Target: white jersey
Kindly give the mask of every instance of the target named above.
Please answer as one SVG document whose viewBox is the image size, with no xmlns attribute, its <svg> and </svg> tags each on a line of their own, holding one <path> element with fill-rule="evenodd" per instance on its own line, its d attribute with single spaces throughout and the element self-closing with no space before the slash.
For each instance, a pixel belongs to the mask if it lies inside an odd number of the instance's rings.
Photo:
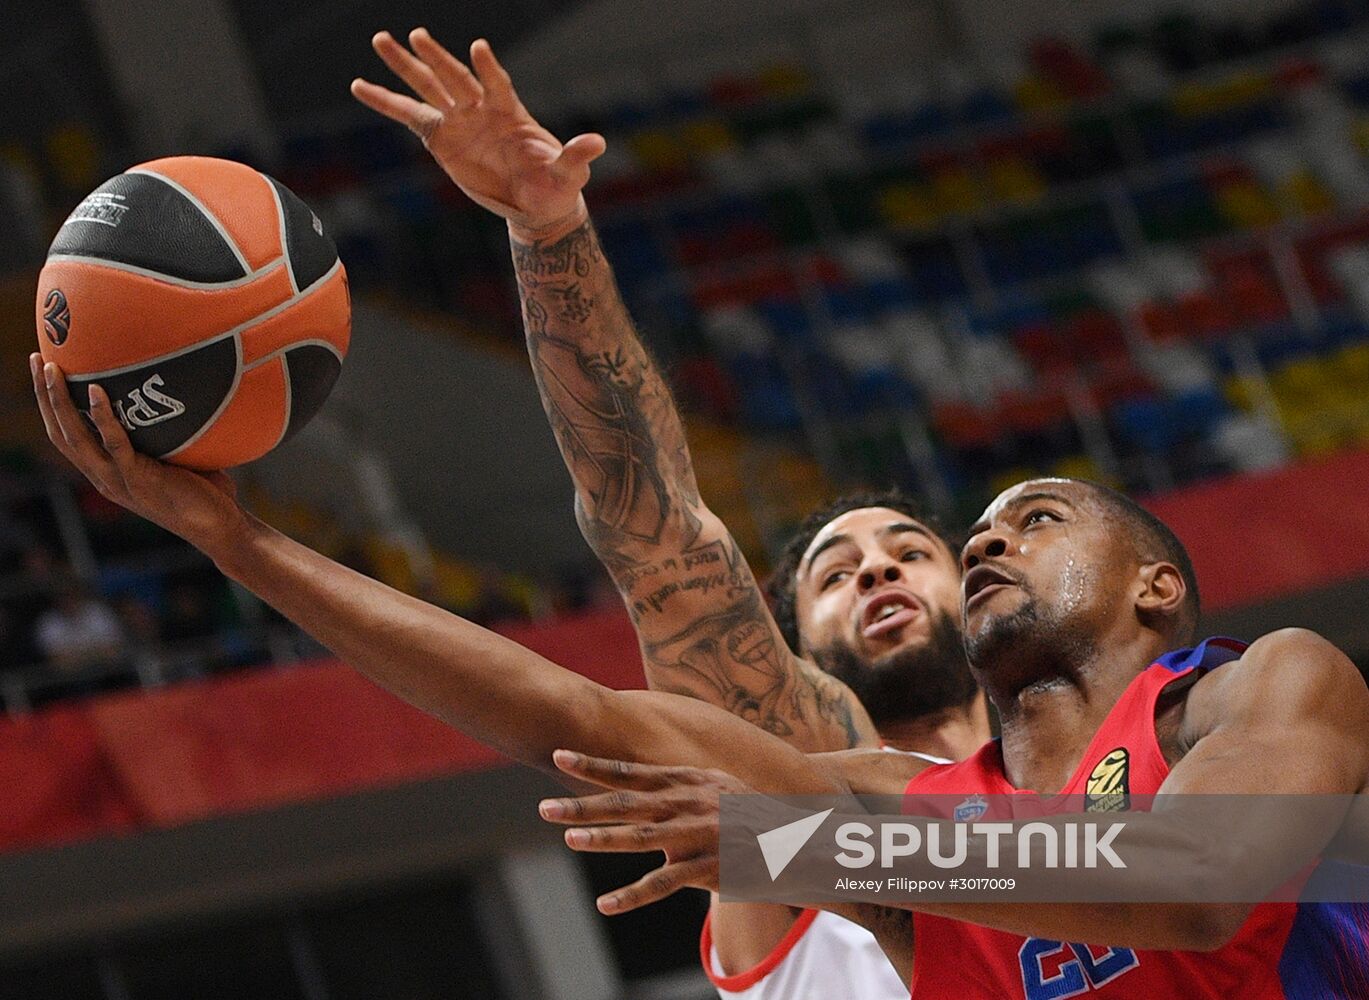
<svg viewBox="0 0 1369 1000">
<path fill-rule="evenodd" d="M 803 911 L 793 926 L 772 952 L 754 968 L 732 975 L 724 975 L 711 939 L 711 920 L 706 917 L 701 940 L 701 953 L 707 974 L 723 1000 L 902 1000 L 909 998 L 909 985 L 902 981 L 873 936 L 860 926 L 834 914 L 811 909 Z"/>
<path fill-rule="evenodd" d="M 902 981 L 872 934 L 856 924 L 829 912 L 806 909 L 769 955 L 753 968 L 729 976 L 723 971 L 711 937 L 711 913 L 706 917 L 701 937 L 701 958 L 705 972 L 723 1000 L 891 1000 L 908 1000 L 910 985 Z M 952 763 L 944 758 L 885 747 L 890 752 L 903 752 L 935 764 Z"/>
</svg>

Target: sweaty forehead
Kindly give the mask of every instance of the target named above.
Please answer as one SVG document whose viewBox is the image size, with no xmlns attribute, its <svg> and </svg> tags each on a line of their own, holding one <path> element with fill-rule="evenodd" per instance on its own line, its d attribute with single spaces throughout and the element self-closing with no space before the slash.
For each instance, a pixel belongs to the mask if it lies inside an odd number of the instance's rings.
<svg viewBox="0 0 1369 1000">
<path fill-rule="evenodd" d="M 1069 479 L 1057 478 L 1040 478 L 1019 483 L 1000 493 L 985 510 L 976 523 L 975 528 L 986 527 L 1029 496 L 1043 495 L 1056 497 L 1073 505 L 1083 505 L 1092 499 L 1092 491 L 1088 484 Z"/>
</svg>

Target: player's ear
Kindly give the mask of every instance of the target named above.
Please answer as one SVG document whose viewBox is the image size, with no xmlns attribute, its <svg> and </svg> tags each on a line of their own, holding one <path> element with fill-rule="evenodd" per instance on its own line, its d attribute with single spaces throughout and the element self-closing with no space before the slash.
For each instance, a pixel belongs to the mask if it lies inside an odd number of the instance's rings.
<svg viewBox="0 0 1369 1000">
<path fill-rule="evenodd" d="M 1139 593 L 1136 600 L 1137 613 L 1144 619 L 1171 618 L 1180 613 L 1187 596 L 1187 587 L 1179 569 L 1170 562 L 1158 562 L 1141 565 L 1139 577 Z"/>
</svg>

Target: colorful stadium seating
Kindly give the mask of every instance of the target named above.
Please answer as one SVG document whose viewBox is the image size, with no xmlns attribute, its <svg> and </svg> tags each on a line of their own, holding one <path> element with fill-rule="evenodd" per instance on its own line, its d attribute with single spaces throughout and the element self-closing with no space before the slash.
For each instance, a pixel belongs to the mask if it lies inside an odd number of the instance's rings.
<svg viewBox="0 0 1369 1000">
<path fill-rule="evenodd" d="M 849 481 L 897 482 L 956 512 L 975 510 L 997 486 L 1028 473 L 1084 474 L 1143 492 L 1369 442 L 1369 7 L 1309 0 L 1280 15 L 1238 22 L 1179 15 L 1104 29 L 1091 43 L 1041 38 L 1022 54 L 1019 73 L 959 68 L 848 99 L 813 68 L 782 61 L 651 99 L 633 94 L 547 122 L 560 135 L 595 128 L 609 136 L 610 152 L 595 165 L 590 200 L 625 297 L 694 415 L 698 467 L 716 504 L 759 465 L 810 498 Z M 468 204 L 403 131 L 361 116 L 352 127 L 288 139 L 282 179 L 328 216 L 356 283 L 385 288 L 397 302 L 452 313 L 515 342 L 517 318 L 498 221 Z M 74 183 L 89 160 L 88 138 L 66 130 L 51 136 L 49 173 Z M 796 501 L 759 524 L 743 502 L 729 515 L 758 545 L 803 510 Z M 439 585 L 454 603 L 471 598 L 475 570 L 442 564 Z M 375 539 L 370 558 L 403 584 L 408 567 Z"/>
</svg>

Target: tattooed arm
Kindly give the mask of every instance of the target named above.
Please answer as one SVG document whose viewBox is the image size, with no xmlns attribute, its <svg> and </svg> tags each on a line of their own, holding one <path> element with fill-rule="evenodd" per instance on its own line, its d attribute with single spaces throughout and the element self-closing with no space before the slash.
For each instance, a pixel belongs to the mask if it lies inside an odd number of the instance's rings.
<svg viewBox="0 0 1369 1000">
<path fill-rule="evenodd" d="M 597 135 L 580 135 L 563 145 L 527 113 L 485 41 L 471 46 L 472 72 L 421 29 L 411 34 L 412 53 L 383 32 L 373 40 L 378 55 L 411 87 L 421 101 L 360 80 L 352 85 L 358 100 L 417 132 L 442 168 L 475 201 L 508 221 L 531 363 L 553 431 L 576 486 L 576 516 L 583 533 L 616 582 L 637 629 L 651 687 L 689 695 L 721 706 L 806 750 L 830 750 L 874 743 L 874 727 L 848 688 L 790 653 L 732 536 L 699 498 L 682 426 L 668 387 L 634 330 L 580 195 L 605 141 Z"/>
<path fill-rule="evenodd" d="M 582 532 L 615 580 L 638 632 L 650 685 L 710 701 L 810 751 L 862 744 L 869 724 L 848 690 L 790 652 L 780 636 L 754 578 L 729 531 L 701 502 L 678 413 L 666 383 L 636 334 L 591 224 L 586 218 L 565 235 L 541 239 L 512 224 L 510 230 L 530 358 L 548 417 L 576 487 L 576 513 Z"/>
<path fill-rule="evenodd" d="M 563 145 L 527 113 L 486 43 L 477 41 L 470 50 L 474 73 L 419 29 L 410 35 L 413 53 L 382 32 L 373 41 L 378 55 L 418 94 L 418 100 L 357 80 L 352 91 L 365 104 L 412 129 L 464 193 L 508 222 L 530 358 L 546 413 L 576 487 L 576 517 L 583 533 L 616 582 L 638 631 L 649 685 L 721 707 L 805 750 L 833 750 L 875 743 L 873 725 L 849 689 L 790 653 L 737 546 L 721 522 L 701 503 L 678 413 L 664 380 L 637 336 L 589 219 L 581 192 L 605 141 L 597 135 L 579 135 Z M 761 963 L 793 924 L 794 910 L 751 904 L 714 906 L 714 942 L 725 971 L 738 972 Z M 747 754 L 744 742 L 728 742 L 728 755 Z"/>
</svg>

